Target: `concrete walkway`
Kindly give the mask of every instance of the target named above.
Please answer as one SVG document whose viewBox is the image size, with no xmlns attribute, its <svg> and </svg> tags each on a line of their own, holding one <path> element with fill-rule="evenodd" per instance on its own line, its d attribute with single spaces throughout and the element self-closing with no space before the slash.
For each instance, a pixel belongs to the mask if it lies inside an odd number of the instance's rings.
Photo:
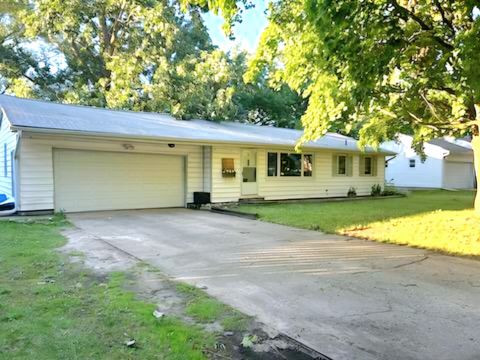
<svg viewBox="0 0 480 360">
<path fill-rule="evenodd" d="M 159 210 L 125 211 L 73 214 L 68 216 L 80 230 L 72 234 L 104 241 L 155 266 L 174 278 L 194 284 L 207 286 L 210 294 L 307 345 L 334 359 L 423 359 L 480 359 L 480 261 L 432 254 L 426 251 L 342 237 L 207 212 L 181 209 L 175 210 Z"/>
</svg>

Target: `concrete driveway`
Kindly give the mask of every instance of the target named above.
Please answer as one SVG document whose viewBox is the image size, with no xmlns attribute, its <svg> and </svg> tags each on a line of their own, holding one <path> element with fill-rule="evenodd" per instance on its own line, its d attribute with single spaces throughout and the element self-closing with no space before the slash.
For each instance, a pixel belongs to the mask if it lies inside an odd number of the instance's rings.
<svg viewBox="0 0 480 360">
<path fill-rule="evenodd" d="M 210 294 L 307 345 L 334 359 L 472 359 L 480 359 L 480 261 L 438 255 L 427 251 L 348 238 L 201 211 L 179 209 L 105 212 L 74 214 L 68 216 L 84 235 L 104 241 L 159 268 L 173 278 L 194 284 L 207 286 Z"/>
</svg>

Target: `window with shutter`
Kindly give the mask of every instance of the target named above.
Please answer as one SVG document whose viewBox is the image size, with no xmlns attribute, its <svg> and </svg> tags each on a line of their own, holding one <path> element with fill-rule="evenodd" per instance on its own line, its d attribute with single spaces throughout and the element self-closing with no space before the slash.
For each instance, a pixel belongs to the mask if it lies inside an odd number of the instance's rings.
<svg viewBox="0 0 480 360">
<path fill-rule="evenodd" d="M 360 176 L 376 176 L 377 168 L 377 158 L 373 156 L 361 156 L 360 159 L 359 168 L 359 172 Z"/>
<path fill-rule="evenodd" d="M 340 154 L 337 154 L 332 156 L 332 175 L 335 176 L 352 176 L 352 165 L 353 161 L 352 156 Z"/>
</svg>

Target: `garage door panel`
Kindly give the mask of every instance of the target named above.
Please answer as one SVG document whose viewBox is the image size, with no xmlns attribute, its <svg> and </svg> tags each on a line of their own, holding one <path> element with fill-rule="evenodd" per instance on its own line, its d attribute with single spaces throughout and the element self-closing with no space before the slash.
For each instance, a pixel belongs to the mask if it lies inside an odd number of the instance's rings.
<svg viewBox="0 0 480 360">
<path fill-rule="evenodd" d="M 444 188 L 463 189 L 470 189 L 474 187 L 474 172 L 472 163 L 457 162 L 449 161 L 445 161 L 444 178 Z"/>
<path fill-rule="evenodd" d="M 183 158 L 179 156 L 148 154 L 136 154 L 90 151 L 83 151 L 55 149 L 54 154 L 55 188 L 55 209 L 69 212 L 80 211 L 168 207 L 179 207 L 184 206 L 184 167 Z"/>
</svg>

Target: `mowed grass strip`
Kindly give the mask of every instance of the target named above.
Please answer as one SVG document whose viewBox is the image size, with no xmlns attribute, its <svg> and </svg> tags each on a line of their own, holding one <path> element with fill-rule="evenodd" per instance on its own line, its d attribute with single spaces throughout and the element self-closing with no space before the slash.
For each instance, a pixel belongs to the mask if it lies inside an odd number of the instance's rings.
<svg viewBox="0 0 480 360">
<path fill-rule="evenodd" d="M 455 191 L 431 190 L 429 191 L 413 191 L 406 197 L 400 198 L 336 202 L 314 202 L 278 203 L 255 205 L 240 205 L 239 210 L 246 212 L 259 214 L 260 220 L 302 228 L 358 237 L 378 241 L 400 244 L 441 251 L 452 254 L 467 255 L 480 255 L 480 219 L 475 216 L 472 206 L 475 193 L 471 191 Z"/>
<path fill-rule="evenodd" d="M 196 325 L 188 324 L 179 319 L 170 317 L 156 319 L 152 314 L 156 306 L 135 299 L 134 294 L 123 289 L 125 275 L 121 273 L 112 274 L 108 279 L 98 278 L 67 262 L 54 250 L 66 241 L 59 233 L 59 228 L 64 225 L 63 218 L 59 217 L 44 224 L 21 224 L 0 220 L 0 358 L 13 359 L 196 359 L 204 359 L 204 350 L 214 346 L 215 336 Z M 136 339 L 136 348 L 129 348 L 124 343 L 129 339 Z"/>
<path fill-rule="evenodd" d="M 202 323 L 210 323 L 217 322 L 227 331 L 243 331 L 247 330 L 252 319 L 229 306 L 209 296 L 202 290 L 185 283 L 178 283 L 177 290 L 187 298 L 186 311 L 187 315 Z"/>
</svg>

